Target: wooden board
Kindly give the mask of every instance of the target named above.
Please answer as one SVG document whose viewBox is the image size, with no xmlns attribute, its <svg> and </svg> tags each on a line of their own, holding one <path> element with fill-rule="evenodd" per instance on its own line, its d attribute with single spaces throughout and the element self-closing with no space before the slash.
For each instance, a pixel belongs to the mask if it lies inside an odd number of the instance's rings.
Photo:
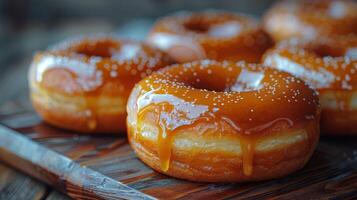
<svg viewBox="0 0 357 200">
<path fill-rule="evenodd" d="M 281 179 L 254 183 L 236 184 L 210 184 L 190 182 L 176 179 L 157 173 L 142 163 L 135 155 L 124 136 L 99 135 L 95 136 L 81 135 L 58 129 L 45 124 L 32 112 L 0 115 L 0 144 L 0 160 L 36 178 L 53 186 L 57 189 L 73 198 L 82 199 L 116 199 L 120 198 L 129 199 L 263 199 L 271 198 L 276 199 L 357 199 L 357 138 L 323 138 L 311 160 L 304 169 Z"/>
<path fill-rule="evenodd" d="M 46 185 L 34 179 L 16 171 L 7 166 L 0 163 L 0 199 L 3 200 L 38 200 L 45 199 L 48 191 Z"/>
</svg>

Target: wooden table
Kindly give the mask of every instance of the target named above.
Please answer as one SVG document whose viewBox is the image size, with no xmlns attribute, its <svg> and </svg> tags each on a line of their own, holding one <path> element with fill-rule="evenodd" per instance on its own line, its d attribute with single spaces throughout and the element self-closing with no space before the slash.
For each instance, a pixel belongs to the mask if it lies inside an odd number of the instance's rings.
<svg viewBox="0 0 357 200">
<path fill-rule="evenodd" d="M 51 187 L 29 176 L 18 171 L 7 165 L 0 162 L 0 200 L 69 200 L 70 198 L 65 195 L 58 192 Z M 6 103 L 0 107 L 0 115 L 14 113 L 19 109 L 24 107 L 17 103 Z"/>
<path fill-rule="evenodd" d="M 12 169 L 7 166 L 3 164 L 0 164 L 0 199 L 15 200 L 23 199 L 34 200 L 52 200 L 59 199 L 65 200 L 70 198 L 59 193 L 53 189 L 38 181 L 30 177 Z"/>
<path fill-rule="evenodd" d="M 96 21 L 84 20 L 61 25 L 49 30 L 44 26 L 38 25 L 27 28 L 16 34 L 10 34 L 0 40 L 0 94 L 0 114 L 7 114 L 16 113 L 18 109 L 30 108 L 28 97 L 27 80 L 26 76 L 29 64 L 31 63 L 32 56 L 35 51 L 44 49 L 49 45 L 68 37 L 75 36 L 84 33 L 95 33 L 99 30 L 106 32 L 116 32 L 115 26 L 107 21 L 95 20 Z M 0 162 L 0 200 L 34 200 L 41 199 L 41 200 L 70 199 L 65 195 L 61 194 L 51 187 Z"/>
<path fill-rule="evenodd" d="M 89 33 L 101 30 L 104 32 L 117 31 L 114 25 L 106 22 L 91 22 L 90 26 L 85 23 L 82 22 L 60 27 L 49 32 L 41 31 L 38 27 L 33 30 L 28 30 L 19 35 L 6 41 L 6 45 L 0 45 L 0 51 L 3 52 L 0 58 L 0 65 L 7 67 L 0 72 L 0 78 L 1 82 L 0 87 L 0 115 L 15 113 L 20 109 L 31 109 L 27 96 L 26 77 L 27 67 L 31 61 L 32 54 L 35 50 L 44 49 L 46 46 L 64 38 L 82 33 Z M 43 200 L 66 199 L 70 199 L 65 195 L 58 192 L 53 188 L 0 162 L 0 200 L 7 199 L 13 200 L 22 199 L 39 199 Z M 357 138 L 340 139 L 332 138 L 323 138 L 324 143 L 341 149 L 341 152 L 351 152 L 355 153 L 357 158 Z M 343 183 L 348 187 L 355 187 L 356 190 L 351 192 L 350 198 L 356 197 L 357 193 L 357 170 L 350 172 L 352 178 Z M 330 191 L 335 188 L 326 188 Z M 126 35 L 132 35 L 132 31 L 130 33 Z"/>
<path fill-rule="evenodd" d="M 0 156 L 18 168 L 53 185 L 58 189 L 73 196 L 82 196 L 92 195 L 102 197 L 118 197 L 126 194 L 129 188 L 131 194 L 142 195 L 136 192 L 144 192 L 150 195 L 162 197 L 177 197 L 184 199 L 190 199 L 190 197 L 202 197 L 214 196 L 220 199 L 228 197 L 232 199 L 297 199 L 301 198 L 310 199 L 357 199 L 357 138 L 335 138 L 323 137 L 311 160 L 304 169 L 280 179 L 247 184 L 205 184 L 176 180 L 154 172 L 139 161 L 127 145 L 125 137 L 99 136 L 88 136 L 71 133 L 46 125 L 32 112 L 23 111 L 16 113 L 17 109 L 22 110 L 27 107 L 20 104 L 7 104 L 6 109 L 0 110 L 1 123 L 13 128 L 24 136 L 32 138 L 43 147 L 39 148 L 11 134 L 4 134 L 2 125 L 0 128 Z M 68 197 L 57 192 L 52 188 L 4 165 L 0 165 L 0 199 L 68 199 Z M 10 147 L 12 154 L 4 153 L 3 149 Z M 63 157 L 58 160 L 58 153 L 65 154 L 69 159 Z M 48 148 L 57 151 L 57 155 L 46 150 Z M 130 187 L 119 189 L 122 183 Z M 9 114 L 6 110 L 15 113 Z M 28 152 L 38 152 L 33 154 Z M 81 174 L 85 175 L 83 179 Z"/>
</svg>

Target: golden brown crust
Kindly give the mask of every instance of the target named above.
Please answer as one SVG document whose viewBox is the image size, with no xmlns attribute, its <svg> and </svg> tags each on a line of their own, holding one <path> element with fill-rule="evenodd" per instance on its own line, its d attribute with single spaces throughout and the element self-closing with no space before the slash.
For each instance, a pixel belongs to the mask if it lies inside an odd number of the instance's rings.
<svg viewBox="0 0 357 200">
<path fill-rule="evenodd" d="M 170 165 L 167 171 L 162 169 L 160 157 L 158 151 L 157 139 L 148 137 L 150 130 L 146 129 L 143 132 L 139 133 L 135 126 L 128 124 L 128 134 L 131 145 L 141 160 L 158 172 L 178 178 L 201 182 L 241 182 L 265 180 L 276 178 L 287 175 L 303 167 L 312 155 L 318 140 L 318 119 L 310 124 L 297 128 L 281 129 L 268 133 L 256 139 L 260 141 L 255 150 L 252 166 L 252 174 L 248 175 L 244 172 L 242 152 L 240 144 L 241 140 L 239 136 L 232 134 L 225 134 L 228 130 L 222 130 L 223 134 L 214 133 L 210 133 L 195 137 L 199 133 L 191 132 L 180 132 L 175 135 L 171 153 L 171 160 Z M 147 126 L 156 126 L 148 122 L 142 122 Z M 197 143 L 203 143 L 203 145 L 197 145 Z"/>
<path fill-rule="evenodd" d="M 300 39 L 293 39 L 281 42 L 274 48 L 270 50 L 265 54 L 263 59 L 265 64 L 273 68 L 288 72 L 302 79 L 308 83 L 319 92 L 319 97 L 322 110 L 321 125 L 322 133 L 337 135 L 357 135 L 357 118 L 356 114 L 357 110 L 357 58 L 356 54 L 357 42 L 357 38 L 354 34 L 348 36 L 341 36 L 330 38 L 322 37 L 313 41 Z"/>
<path fill-rule="evenodd" d="M 195 13 L 181 13 L 163 18 L 157 21 L 150 33 L 147 39 L 149 43 L 167 52 L 173 58 L 180 63 L 203 59 L 224 60 L 228 60 L 235 61 L 244 60 L 248 62 L 259 62 L 263 53 L 273 45 L 272 39 L 264 31 L 254 19 L 248 16 L 235 14 L 227 12 L 206 12 Z"/>
<path fill-rule="evenodd" d="M 334 135 L 347 135 L 356 136 L 357 134 L 357 94 L 356 90 L 350 91 L 340 91 L 332 89 L 333 90 L 328 90 L 320 91 L 319 97 L 322 106 L 321 125 L 321 132 L 325 134 Z"/>
<path fill-rule="evenodd" d="M 304 147 L 308 147 L 306 143 L 302 142 L 277 150 L 262 154 L 255 155 L 253 167 L 253 175 L 247 176 L 243 173 L 242 162 L 242 158 L 240 157 L 226 155 L 219 152 L 194 157 L 194 164 L 189 158 L 193 156 L 189 151 L 179 154 L 173 156 L 173 160 L 168 171 L 163 171 L 160 166 L 160 161 L 156 152 L 151 148 L 145 147 L 135 141 L 131 140 L 131 145 L 140 159 L 155 170 L 161 173 L 178 178 L 194 181 L 203 182 L 241 182 L 267 180 L 282 177 L 302 168 L 310 158 L 312 151 L 307 153 Z M 209 165 L 217 166 L 208 170 L 200 164 L 205 163 Z M 204 159 L 204 157 L 209 157 L 211 160 Z M 294 152 L 287 155 L 287 152 Z"/>
<path fill-rule="evenodd" d="M 34 107 L 38 114 L 48 123 L 54 126 L 66 129 L 83 133 L 125 133 L 126 129 L 125 119 L 127 115 L 124 109 L 126 104 L 118 105 L 118 102 L 125 102 L 125 99 L 115 98 L 111 100 L 112 104 L 112 108 L 104 106 L 101 108 L 97 107 L 98 110 L 95 117 L 91 116 L 88 109 L 83 108 L 83 105 L 74 102 L 77 102 L 79 97 L 68 96 L 64 96 L 60 99 L 50 98 L 50 96 L 59 96 L 59 94 L 54 94 L 50 92 L 46 92 L 46 96 L 42 95 L 34 94 L 31 95 L 31 99 Z M 99 99 L 94 99 L 94 101 L 99 101 Z M 71 102 L 69 107 L 67 102 Z M 107 110 L 107 112 L 102 112 L 102 110 Z"/>
<path fill-rule="evenodd" d="M 121 133 L 125 134 L 126 128 L 125 123 L 121 123 L 126 119 L 126 113 L 116 114 L 101 115 L 96 118 L 96 123 L 98 124 L 94 129 L 89 126 L 96 126 L 93 124 L 88 124 L 87 122 L 88 118 L 86 116 L 74 114 L 71 112 L 67 112 L 58 108 L 48 109 L 42 106 L 34 101 L 33 104 L 34 107 L 40 116 L 44 119 L 46 119 L 46 122 L 54 126 L 66 129 L 83 133 Z"/>
<path fill-rule="evenodd" d="M 208 182 L 237 182 L 263 180 L 279 177 L 301 168 L 311 156 L 319 137 L 319 110 L 316 93 L 303 82 L 286 73 L 256 65 L 248 65 L 242 62 L 236 63 L 204 60 L 185 64 L 172 66 L 155 73 L 139 82 L 134 88 L 130 96 L 127 107 L 128 114 L 127 123 L 129 138 L 132 146 L 142 160 L 151 167 L 160 172 L 176 177 L 190 180 Z"/>
<path fill-rule="evenodd" d="M 357 6 L 356 2 L 349 0 L 327 0 L 323 1 L 315 0 L 304 0 L 300 1 L 288 0 L 280 1 L 271 8 L 264 17 L 264 26 L 266 31 L 277 41 L 278 41 L 295 37 L 311 39 L 318 39 L 321 35 L 328 36 L 352 34 L 357 34 L 357 14 L 356 12 Z"/>
<path fill-rule="evenodd" d="M 115 39 L 108 37 L 102 37 L 90 38 L 90 37 L 63 43 L 50 50 L 36 54 L 29 72 L 29 82 L 33 104 L 36 110 L 44 120 L 53 125 L 58 127 L 85 133 L 118 133 L 126 130 L 125 124 L 126 112 L 126 102 L 131 90 L 135 83 L 154 71 L 170 64 L 171 60 L 165 53 L 144 44 L 132 41 Z"/>
</svg>

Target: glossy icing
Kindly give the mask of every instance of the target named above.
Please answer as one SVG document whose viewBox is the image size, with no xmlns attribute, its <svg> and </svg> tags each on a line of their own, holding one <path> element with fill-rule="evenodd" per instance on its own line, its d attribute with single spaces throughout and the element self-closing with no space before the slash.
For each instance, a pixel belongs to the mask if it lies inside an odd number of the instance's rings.
<svg viewBox="0 0 357 200">
<path fill-rule="evenodd" d="M 355 111 L 357 107 L 355 103 L 357 100 L 356 92 L 357 88 L 357 59 L 353 55 L 353 51 L 357 46 L 357 36 L 341 36 L 332 38 L 322 38 L 313 41 L 299 40 L 294 39 L 289 41 L 283 42 L 274 49 L 269 51 L 264 57 L 264 63 L 269 66 L 288 72 L 306 81 L 313 87 L 317 89 L 319 93 L 322 109 L 322 127 L 323 131 L 335 134 L 355 134 L 356 128 L 351 124 L 356 124 Z"/>
<path fill-rule="evenodd" d="M 181 13 L 163 18 L 156 23 L 152 29 L 147 39 L 149 43 L 169 53 L 173 58 L 179 62 L 185 62 L 207 58 L 218 60 L 234 60 L 232 61 L 244 60 L 252 62 L 258 62 L 263 52 L 271 46 L 272 42 L 268 35 L 263 31 L 255 20 L 247 16 L 223 12 L 206 12 L 196 13 Z"/>
<path fill-rule="evenodd" d="M 239 138 L 242 150 L 243 170 L 245 175 L 252 175 L 255 149 L 255 143 L 258 137 L 266 133 L 273 127 L 279 125 L 283 127 L 292 127 L 306 120 L 314 120 L 318 112 L 318 101 L 316 93 L 300 80 L 288 74 L 271 69 L 267 69 L 260 66 L 243 63 L 220 62 L 205 60 L 203 61 L 174 66 L 160 71 L 144 79 L 137 84 L 132 93 L 127 107 L 129 114 L 128 120 L 140 133 L 142 123 L 149 120 L 158 130 L 157 151 L 161 161 L 161 169 L 166 172 L 169 168 L 171 157 L 171 145 L 176 133 L 181 131 L 190 130 L 202 123 L 214 124 L 213 129 L 209 131 L 219 134 L 232 134 Z M 197 129 L 197 136 L 206 134 Z M 224 129 L 228 126 L 230 130 Z"/>
<path fill-rule="evenodd" d="M 104 96 L 119 96 L 126 101 L 134 84 L 152 72 L 171 63 L 167 55 L 159 51 L 139 42 L 115 39 L 108 37 L 88 37 L 62 43 L 47 51 L 36 54 L 30 70 L 30 77 L 31 83 L 58 94 L 75 96 L 79 95 L 85 99 L 84 107 L 81 109 L 87 118 L 87 123 L 90 130 L 96 129 L 97 125 L 97 107 L 98 101 L 95 97 Z"/>
<path fill-rule="evenodd" d="M 301 78 L 306 81 L 314 87 L 321 91 L 325 89 L 348 90 L 353 90 L 357 89 L 357 77 L 356 73 L 357 67 L 357 62 L 356 58 L 348 56 L 351 54 L 350 49 L 353 49 L 357 47 L 357 36 L 345 36 L 347 37 L 332 38 L 334 39 L 323 38 L 319 40 L 310 41 L 294 39 L 281 43 L 273 50 L 267 53 L 264 59 L 265 64 L 293 74 Z"/>
<path fill-rule="evenodd" d="M 310 39 L 317 38 L 321 35 L 334 35 L 357 34 L 357 29 L 354 27 L 357 27 L 357 6 L 356 2 L 348 0 L 304 0 L 302 1 L 286 0 L 276 4 L 272 9 L 270 9 L 264 19 L 265 26 L 268 32 L 272 34 L 276 40 L 280 40 L 295 37 L 300 37 Z"/>
</svg>

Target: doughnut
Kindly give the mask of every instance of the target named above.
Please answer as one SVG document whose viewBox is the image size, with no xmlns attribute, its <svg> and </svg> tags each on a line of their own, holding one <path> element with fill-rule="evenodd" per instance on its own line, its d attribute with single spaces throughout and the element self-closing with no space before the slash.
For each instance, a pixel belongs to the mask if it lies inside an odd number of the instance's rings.
<svg viewBox="0 0 357 200">
<path fill-rule="evenodd" d="M 133 41 L 116 39 L 108 36 L 102 36 L 98 37 L 85 37 L 64 42 L 46 51 L 37 53 L 34 57 L 29 72 L 30 95 L 34 108 L 43 119 L 50 124 L 65 129 L 86 133 L 116 133 L 126 130 L 126 105 L 127 99 L 134 84 L 152 72 L 171 63 L 170 58 L 164 53 L 147 45 Z"/>
<path fill-rule="evenodd" d="M 166 52 L 177 62 L 181 63 L 204 59 L 223 60 L 238 61 L 243 60 L 249 62 L 259 62 L 264 52 L 273 45 L 272 40 L 262 29 L 255 19 L 244 15 L 235 14 L 227 12 L 207 12 L 190 13 L 184 12 L 165 17 L 157 21 L 148 35 L 147 42 L 160 49 Z"/>
<path fill-rule="evenodd" d="M 129 142 L 140 159 L 155 170 L 164 174 L 178 178 L 201 182 L 240 182 L 264 180 L 284 176 L 303 167 L 310 157 L 314 150 L 319 137 L 319 124 L 320 112 L 318 98 L 316 91 L 312 89 L 302 81 L 287 73 L 253 64 L 242 62 L 202 60 L 183 64 L 177 64 L 154 73 L 139 82 L 132 91 L 128 101 L 127 110 L 128 114 L 127 123 Z"/>
<path fill-rule="evenodd" d="M 302 79 L 308 83 L 319 92 L 319 96 L 322 110 L 321 121 L 321 132 L 325 134 L 352 135 L 357 135 L 357 42 L 357 36 L 351 35 L 347 36 L 342 36 L 331 38 L 322 38 L 312 41 L 301 39 L 293 39 L 282 42 L 275 48 L 267 52 L 264 58 L 264 63 L 269 66 L 288 72 Z"/>
<path fill-rule="evenodd" d="M 277 41 L 296 37 L 308 39 L 314 39 L 319 37 L 322 35 L 329 36 L 340 35 L 357 34 L 357 4 L 355 1 L 343 0 L 303 0 L 299 1 L 292 0 L 288 1 L 282 1 L 274 5 L 263 18 L 263 23 L 266 31 Z"/>
</svg>

